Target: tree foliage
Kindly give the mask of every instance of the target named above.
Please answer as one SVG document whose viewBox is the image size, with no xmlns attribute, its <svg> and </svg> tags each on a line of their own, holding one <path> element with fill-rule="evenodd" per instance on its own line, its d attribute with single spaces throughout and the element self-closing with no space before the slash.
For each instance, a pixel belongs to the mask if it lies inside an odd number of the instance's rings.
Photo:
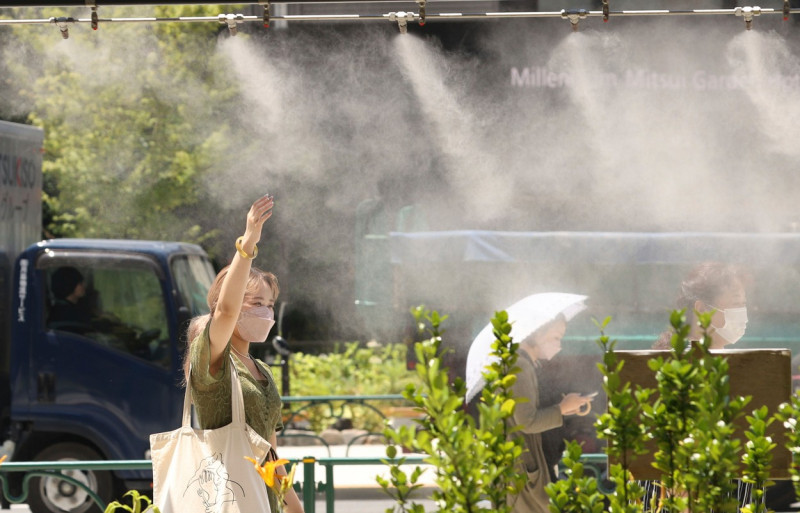
<svg viewBox="0 0 800 513">
<path fill-rule="evenodd" d="M 225 162 L 231 128 L 226 120 L 238 91 L 225 72 L 225 64 L 214 50 L 219 26 L 209 23 L 125 24 L 103 23 L 95 33 L 85 24 L 70 26 L 71 37 L 64 41 L 53 26 L 17 27 L 2 35 L 6 42 L 3 62 L 8 74 L 1 106 L 3 117 L 27 115 L 29 122 L 45 129 L 44 192 L 46 233 L 53 236 L 70 236 L 172 239 L 201 242 L 211 234 L 204 229 L 201 212 L 205 194 L 201 186 L 204 175 Z M 210 6 L 172 6 L 155 8 L 156 16 L 209 16 L 219 11 Z M 124 16 L 131 13 L 127 8 L 103 8 L 102 17 Z"/>
<path fill-rule="evenodd" d="M 475 513 L 490 512 L 508 513 L 511 509 L 509 501 L 524 485 L 525 475 L 516 463 L 523 452 L 522 438 L 514 436 L 506 421 L 513 415 L 516 402 L 512 389 L 516 376 L 517 346 L 510 337 L 511 329 L 506 312 L 498 312 L 492 320 L 495 338 L 491 352 L 497 359 L 487 366 L 484 375 L 486 383 L 478 407 L 477 422 L 464 408 L 466 385 L 460 377 L 451 384 L 446 367 L 442 367 L 441 350 L 442 335 L 441 322 L 447 318 L 418 306 L 413 312 L 421 332 L 427 332 L 431 337 L 416 344 L 415 349 L 419 363 L 416 368 L 422 385 L 409 384 L 403 394 L 424 414 L 417 427 L 401 426 L 397 429 L 387 428 L 384 432 L 392 443 L 426 454 L 426 462 L 433 466 L 438 489 L 432 493 L 439 512 Z M 386 511 L 421 513 L 425 508 L 413 501 L 412 492 L 421 485 L 417 482 L 423 471 L 418 466 L 409 476 L 399 468 L 405 460 L 401 458 L 390 466 L 390 479 L 377 478 L 384 490 L 397 501 L 396 507 Z M 387 457 L 396 458 L 396 445 L 390 445 L 387 450 Z"/>
</svg>

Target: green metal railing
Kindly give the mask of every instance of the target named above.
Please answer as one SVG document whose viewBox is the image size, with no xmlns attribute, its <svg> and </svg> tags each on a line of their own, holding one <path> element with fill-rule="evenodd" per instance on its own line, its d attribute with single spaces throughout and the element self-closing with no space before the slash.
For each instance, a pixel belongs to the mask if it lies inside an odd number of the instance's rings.
<svg viewBox="0 0 800 513">
<path fill-rule="evenodd" d="M 59 472 L 69 470 L 94 470 L 103 471 L 126 470 L 152 470 L 151 460 L 129 460 L 127 461 L 68 461 L 46 462 L 8 462 L 0 465 L 0 480 L 3 496 L 11 504 L 21 504 L 27 502 L 29 482 L 33 477 L 47 477 L 61 479 L 84 490 L 102 512 L 108 505 L 84 483 Z M 298 490 L 306 513 L 316 513 L 316 493 L 323 492 L 326 504 L 326 513 L 335 513 L 335 495 L 334 466 L 378 465 L 399 462 L 399 460 L 388 460 L 384 458 L 353 457 L 337 458 L 325 458 L 305 457 L 290 459 L 290 463 L 302 465 L 303 471 L 303 480 Z M 582 458 L 585 467 L 597 477 L 602 491 L 609 492 L 602 486 L 605 482 L 603 476 L 607 461 L 605 454 L 585 454 Z M 10 472 L 27 472 L 22 482 L 21 494 L 17 496 L 11 495 L 8 480 L 5 474 Z M 406 456 L 403 464 L 424 464 L 426 456 Z M 325 482 L 316 482 L 316 464 L 324 466 Z"/>
<path fill-rule="evenodd" d="M 325 482 L 318 482 L 319 490 L 325 493 L 326 513 L 335 513 L 335 496 L 334 467 L 338 465 L 376 465 L 397 462 L 397 460 L 389 460 L 382 458 L 370 458 L 366 457 L 352 458 L 320 458 L 306 457 L 301 460 L 303 466 L 304 476 L 302 490 L 302 497 L 305 513 L 315 513 L 316 501 L 314 485 L 316 481 L 316 464 L 322 465 L 325 469 Z M 427 457 L 421 456 L 409 456 L 404 459 L 404 464 L 423 464 Z"/>
<path fill-rule="evenodd" d="M 613 483 L 611 482 L 606 474 L 608 459 L 606 454 L 602 453 L 588 453 L 582 455 L 580 459 L 584 466 L 584 470 L 586 474 L 590 474 L 597 480 L 598 490 L 607 495 L 614 491 Z"/>
<path fill-rule="evenodd" d="M 100 511 L 104 511 L 107 505 L 92 489 L 83 482 L 62 473 L 62 471 L 79 470 L 98 470 L 102 471 L 123 470 L 152 470 L 152 462 L 148 460 L 128 460 L 124 461 L 65 461 L 43 462 L 6 462 L 0 465 L 0 482 L 2 486 L 2 495 L 9 503 L 18 504 L 26 503 L 29 495 L 29 483 L 32 478 L 39 477 L 57 478 L 69 483 L 86 492 L 95 504 L 99 507 Z M 9 472 L 27 472 L 22 481 L 20 496 L 12 496 L 9 486 L 9 482 L 5 474 Z"/>
<path fill-rule="evenodd" d="M 282 397 L 283 404 L 289 410 L 284 421 L 285 427 L 290 427 L 310 409 L 320 407 L 327 408 L 329 420 L 342 419 L 346 414 L 348 408 L 357 407 L 365 408 L 375 413 L 383 419 L 387 418 L 384 412 L 378 407 L 370 403 L 370 401 L 388 403 L 401 401 L 410 404 L 406 398 L 399 394 L 387 394 L 385 395 L 351 395 L 329 396 L 290 396 Z M 314 432 L 287 434 L 281 431 L 277 436 L 279 440 L 290 438 L 309 438 L 315 440 L 327 450 L 328 456 L 332 456 L 328 442 Z M 383 437 L 383 433 L 375 432 L 367 432 L 348 442 L 345 455 L 349 455 L 350 448 L 360 439 L 371 436 Z"/>
</svg>

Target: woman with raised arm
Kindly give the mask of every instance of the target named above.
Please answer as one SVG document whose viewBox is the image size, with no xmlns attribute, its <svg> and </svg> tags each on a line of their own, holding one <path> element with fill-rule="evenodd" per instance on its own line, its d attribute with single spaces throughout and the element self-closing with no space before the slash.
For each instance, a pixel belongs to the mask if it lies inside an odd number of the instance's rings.
<svg viewBox="0 0 800 513">
<path fill-rule="evenodd" d="M 219 272 L 208 293 L 209 314 L 193 319 L 187 334 L 188 346 L 185 368 L 200 427 L 204 429 L 218 428 L 231 422 L 231 361 L 235 366 L 243 393 L 246 423 L 276 448 L 276 432 L 283 428 L 281 417 L 281 399 L 269 367 L 249 355 L 250 344 L 264 342 L 274 322 L 273 308 L 279 292 L 277 279 L 273 274 L 259 270 L 251 265 L 257 253 L 263 225 L 271 217 L 274 204 L 272 196 L 265 195 L 254 202 L 247 213 L 245 234 L 235 241 L 235 251 L 231 263 Z M 272 512 L 303 513 L 302 505 L 293 489 L 289 489 L 281 505 L 272 488 L 267 488 Z M 277 470 L 278 475 L 286 475 L 285 469 L 281 466 Z M 277 459 L 277 453 L 270 450 L 270 459 Z M 189 362 L 192 370 L 189 376 Z"/>
</svg>

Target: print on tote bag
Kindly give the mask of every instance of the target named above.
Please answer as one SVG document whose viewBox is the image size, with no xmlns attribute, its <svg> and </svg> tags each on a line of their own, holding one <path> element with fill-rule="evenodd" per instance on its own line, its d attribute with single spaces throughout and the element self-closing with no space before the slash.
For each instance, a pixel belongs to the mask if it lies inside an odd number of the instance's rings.
<svg viewBox="0 0 800 513">
<path fill-rule="evenodd" d="M 207 513 L 211 513 L 217 506 L 227 502 L 235 503 L 238 497 L 245 497 L 244 488 L 238 483 L 229 479 L 229 475 L 222 460 L 222 455 L 218 453 L 202 460 L 186 487 L 183 496 L 190 500 L 194 497 L 199 497 Z"/>
</svg>

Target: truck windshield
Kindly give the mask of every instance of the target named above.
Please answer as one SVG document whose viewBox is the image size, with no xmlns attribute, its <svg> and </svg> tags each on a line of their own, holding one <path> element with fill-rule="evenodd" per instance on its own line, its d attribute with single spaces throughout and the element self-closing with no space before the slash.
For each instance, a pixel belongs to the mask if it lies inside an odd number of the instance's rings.
<svg viewBox="0 0 800 513">
<path fill-rule="evenodd" d="M 207 258 L 197 255 L 183 255 L 172 259 L 171 263 L 172 271 L 182 303 L 189 310 L 191 317 L 207 314 L 209 310 L 206 301 L 207 293 L 215 277 L 214 269 Z"/>
<path fill-rule="evenodd" d="M 88 339 L 100 346 L 144 360 L 166 368 L 170 366 L 170 338 L 166 304 L 158 269 L 153 260 L 143 256 L 85 251 L 65 252 L 49 251 L 36 260 L 46 287 L 43 291 L 46 306 L 42 320 L 45 327 L 53 332 L 66 347 L 83 344 L 82 339 Z"/>
</svg>

